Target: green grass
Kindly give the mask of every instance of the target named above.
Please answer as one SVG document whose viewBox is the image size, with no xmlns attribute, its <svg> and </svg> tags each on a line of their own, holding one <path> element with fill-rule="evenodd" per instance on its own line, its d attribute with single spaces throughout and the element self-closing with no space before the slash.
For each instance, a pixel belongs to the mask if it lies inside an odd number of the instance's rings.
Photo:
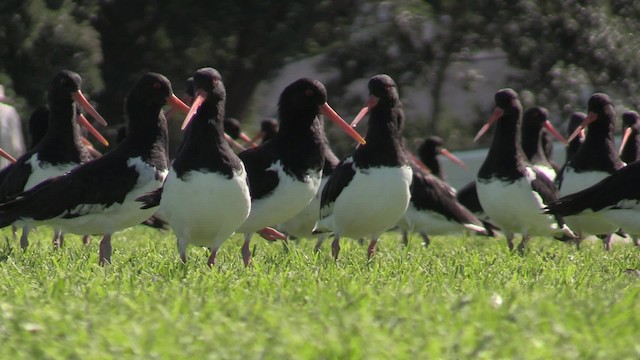
<svg viewBox="0 0 640 360">
<path fill-rule="evenodd" d="M 366 247 L 345 238 L 339 263 L 332 260 L 328 243 L 322 253 L 315 255 L 311 240 L 291 245 L 290 253 L 284 253 L 281 245 L 254 238 L 256 249 L 253 266 L 247 269 L 242 265 L 238 235 L 223 245 L 215 270 L 206 267 L 207 250 L 190 247 L 186 266 L 179 261 L 173 236 L 140 226 L 118 233 L 114 239 L 113 265 L 102 268 L 97 265 L 97 239 L 89 246 L 82 246 L 79 237 L 68 236 L 64 249 L 53 251 L 49 241 L 51 230 L 44 227 L 31 234 L 32 245 L 23 253 L 14 241 L 0 241 L 0 357 L 80 359 L 129 358 L 349 359 L 418 358 L 516 358 L 539 359 L 562 358 L 639 358 L 640 344 L 636 339 L 640 328 L 640 278 L 626 273 L 625 268 L 640 269 L 639 249 L 622 244 L 605 253 L 597 243 L 579 249 L 546 239 L 533 239 L 525 256 L 508 253 L 504 240 L 462 236 L 434 237 L 430 248 L 421 248 L 415 236 L 409 248 L 403 248 L 396 233 L 384 235 L 374 261 L 366 263 Z M 0 235 L 2 239 L 10 234 L 6 229 Z"/>
</svg>

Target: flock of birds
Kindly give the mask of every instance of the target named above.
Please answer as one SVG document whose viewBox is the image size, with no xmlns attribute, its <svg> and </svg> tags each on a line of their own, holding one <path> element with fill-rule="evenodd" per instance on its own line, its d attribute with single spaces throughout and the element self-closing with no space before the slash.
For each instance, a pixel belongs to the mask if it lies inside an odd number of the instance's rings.
<svg viewBox="0 0 640 360">
<path fill-rule="evenodd" d="M 30 125 L 33 141 L 31 149 L 0 171 L 0 227 L 22 227 L 21 246 L 27 248 L 29 229 L 44 224 L 54 228 L 54 244 L 61 246 L 64 233 L 101 236 L 99 261 L 102 265 L 111 262 L 111 237 L 115 232 L 141 223 L 170 226 L 176 234 L 179 256 L 185 263 L 188 244 L 210 248 L 209 266 L 214 266 L 219 248 L 235 231 L 243 234 L 242 257 L 246 266 L 251 262 L 250 240 L 255 232 L 268 240 L 317 237 L 316 251 L 328 236 L 333 235 L 332 254 L 338 260 L 341 238 L 369 238 L 368 257 L 373 257 L 380 234 L 398 227 L 406 244 L 409 231 L 418 232 L 427 246 L 430 236 L 466 230 L 493 237 L 500 230 L 513 251 L 515 233 L 523 236 L 517 250 L 523 251 L 530 236 L 552 236 L 563 241 L 578 240 L 587 235 L 602 236 L 608 249 L 612 233 L 640 234 L 640 193 L 636 185 L 640 179 L 639 144 L 640 116 L 634 111 L 625 112 L 622 119 L 626 130 L 619 153 L 613 142 L 615 110 L 608 96 L 598 92 L 589 98 L 587 114 L 573 113 L 569 126 L 571 133 L 567 141 L 552 127 L 547 110 L 537 106 L 524 112 L 516 91 L 502 88 L 495 94 L 495 109 L 475 139 L 495 126 L 492 144 L 474 182 L 457 191 L 446 182 L 437 157 L 442 154 L 464 168 L 464 163 L 445 149 L 441 138 L 431 136 L 418 146 L 417 157 L 406 149 L 402 133 L 405 120 L 396 84 L 388 75 L 375 75 L 368 82 L 369 97 L 365 106 L 349 125 L 328 105 L 326 89 L 319 81 L 303 78 L 288 85 L 279 97 L 278 120 L 265 120 L 258 135 L 252 140 L 242 132 L 236 119 L 225 119 L 226 90 L 219 72 L 209 67 L 195 71 L 183 100 L 176 96 L 167 77 L 156 73 L 144 73 L 127 96 L 125 106 L 127 121 L 116 147 L 102 156 L 80 133 L 81 124 L 104 144 L 109 144 L 80 112 L 80 106 L 102 126 L 107 123 L 82 95 L 80 75 L 63 70 L 53 78 L 48 93 L 48 107 L 35 111 L 30 122 L 47 124 L 45 131 Z M 358 142 L 352 154 L 341 161 L 330 151 L 321 114 Z M 184 114 L 184 137 L 175 159 L 169 162 L 167 117 L 177 112 Z M 567 144 L 567 161 L 561 168 L 550 160 L 551 135 Z M 364 139 L 354 128 L 368 116 L 368 129 Z M 238 138 L 250 146 L 246 151 Z"/>
</svg>

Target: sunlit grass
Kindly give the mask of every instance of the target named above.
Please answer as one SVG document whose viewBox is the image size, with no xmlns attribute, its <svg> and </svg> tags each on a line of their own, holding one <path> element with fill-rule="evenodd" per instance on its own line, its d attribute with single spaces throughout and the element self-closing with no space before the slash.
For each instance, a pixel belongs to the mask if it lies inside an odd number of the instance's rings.
<svg viewBox="0 0 640 360">
<path fill-rule="evenodd" d="M 580 249 L 547 239 L 534 239 L 525 257 L 509 253 L 503 239 L 458 236 L 434 237 L 431 247 L 422 249 L 417 238 L 405 249 L 394 232 L 384 236 L 373 262 L 366 262 L 366 249 L 355 241 L 343 240 L 341 258 L 335 264 L 327 244 L 321 254 L 314 253 L 312 240 L 291 244 L 289 252 L 284 252 L 281 244 L 268 243 L 256 236 L 254 265 L 246 270 L 242 264 L 239 235 L 222 245 L 216 269 L 206 267 L 207 250 L 190 247 L 186 266 L 179 261 L 173 235 L 140 226 L 115 234 L 113 264 L 104 268 L 97 265 L 97 239 L 89 246 L 82 245 L 79 237 L 68 236 L 64 249 L 54 251 L 49 242 L 51 231 L 44 227 L 33 233 L 31 246 L 23 253 L 15 241 L 0 241 L 0 358 L 268 358 L 532 358 L 639 358 L 640 348 L 636 340 L 640 325 L 640 279 L 624 270 L 640 268 L 639 249 L 624 243 L 605 253 L 599 243 L 589 244 Z M 5 229 L 0 236 L 10 236 Z"/>
</svg>

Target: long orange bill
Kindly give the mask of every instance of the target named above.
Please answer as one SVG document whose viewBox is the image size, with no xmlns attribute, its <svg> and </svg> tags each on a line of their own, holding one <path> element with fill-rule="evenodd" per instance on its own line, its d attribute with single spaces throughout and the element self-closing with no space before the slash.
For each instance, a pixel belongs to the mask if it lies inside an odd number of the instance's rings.
<svg viewBox="0 0 640 360">
<path fill-rule="evenodd" d="M 166 98 L 167 103 L 172 107 L 166 112 L 168 113 L 165 114 L 167 118 L 171 113 L 178 111 L 182 113 L 186 114 L 190 111 L 190 107 L 176 96 L 173 93 Z"/>
<path fill-rule="evenodd" d="M 80 90 L 72 94 L 72 98 L 73 98 L 75 102 L 82 106 L 87 112 L 89 114 L 97 121 L 102 125 L 107 127 L 108 123 L 105 120 L 89 102 Z"/>
<path fill-rule="evenodd" d="M 460 159 L 454 155 L 446 149 L 442 148 L 439 152 L 446 157 L 454 163 L 464 169 L 467 169 L 467 165 Z"/>
<path fill-rule="evenodd" d="M 247 149 L 242 145 L 229 136 L 228 134 L 224 133 L 225 140 L 233 147 L 237 148 L 238 150 L 243 151 Z"/>
<path fill-rule="evenodd" d="M 105 146 L 109 146 L 109 143 L 106 138 L 103 137 L 91 124 L 83 114 L 81 114 L 76 117 L 77 122 L 83 126 L 99 141 Z"/>
<path fill-rule="evenodd" d="M 241 132 L 239 136 L 243 141 L 252 147 L 257 147 L 257 144 L 243 132 Z"/>
<path fill-rule="evenodd" d="M 568 146 L 568 141 L 554 128 L 550 121 L 546 120 L 543 125 L 545 129 L 551 133 L 555 138 L 566 146 L 567 144 Z"/>
<path fill-rule="evenodd" d="M 11 155 L 1 148 L 0 149 L 0 156 L 1 156 L 8 160 L 12 163 L 15 163 L 16 161 L 17 160 L 13 157 Z"/>
<path fill-rule="evenodd" d="M 368 99 L 366 105 L 359 112 L 351 123 L 350 126 L 354 128 L 358 125 L 358 124 L 366 115 L 370 110 L 373 107 L 378 103 L 379 99 L 378 97 L 371 95 Z"/>
<path fill-rule="evenodd" d="M 181 129 L 182 130 L 184 130 L 188 125 L 191 121 L 197 110 L 206 99 L 206 92 L 202 91 L 199 90 L 196 94 L 196 95 L 192 104 L 182 124 Z"/>
<path fill-rule="evenodd" d="M 365 139 L 337 114 L 328 104 L 329 103 L 325 103 L 320 106 L 320 110 L 324 116 L 331 120 L 350 136 L 361 144 L 366 144 Z"/>
<path fill-rule="evenodd" d="M 633 134 L 633 129 L 630 127 L 628 127 L 625 131 L 621 144 L 619 148 L 619 155 L 622 154 L 623 151 L 626 145 L 626 144 L 631 136 L 632 132 Z"/>
<path fill-rule="evenodd" d="M 497 120 L 503 116 L 504 110 L 498 107 L 496 107 L 491 115 L 488 120 L 479 131 L 476 136 L 475 135 L 474 142 L 475 142 L 486 133 Z"/>
<path fill-rule="evenodd" d="M 89 154 L 95 158 L 101 157 L 102 155 L 102 153 L 96 150 L 93 146 L 90 141 L 83 137 L 81 137 L 81 140 L 83 144 L 89 153 Z"/>
<path fill-rule="evenodd" d="M 597 115 L 593 112 L 589 112 L 588 116 L 583 121 L 575 130 L 569 137 L 566 142 L 569 143 L 582 132 L 583 128 L 584 129 L 591 123 L 597 119 Z"/>
</svg>

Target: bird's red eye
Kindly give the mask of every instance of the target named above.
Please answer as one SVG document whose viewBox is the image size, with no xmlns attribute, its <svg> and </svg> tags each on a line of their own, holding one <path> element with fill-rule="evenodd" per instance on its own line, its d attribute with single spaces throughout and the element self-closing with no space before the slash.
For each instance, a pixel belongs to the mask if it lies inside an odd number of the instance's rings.
<svg viewBox="0 0 640 360">
<path fill-rule="evenodd" d="M 155 82 L 153 85 L 153 86 L 155 89 L 159 89 L 161 86 L 162 85 L 158 82 Z"/>
<path fill-rule="evenodd" d="M 308 89 L 305 91 L 305 95 L 310 97 L 311 96 L 313 95 L 313 91 L 310 89 Z"/>
</svg>

